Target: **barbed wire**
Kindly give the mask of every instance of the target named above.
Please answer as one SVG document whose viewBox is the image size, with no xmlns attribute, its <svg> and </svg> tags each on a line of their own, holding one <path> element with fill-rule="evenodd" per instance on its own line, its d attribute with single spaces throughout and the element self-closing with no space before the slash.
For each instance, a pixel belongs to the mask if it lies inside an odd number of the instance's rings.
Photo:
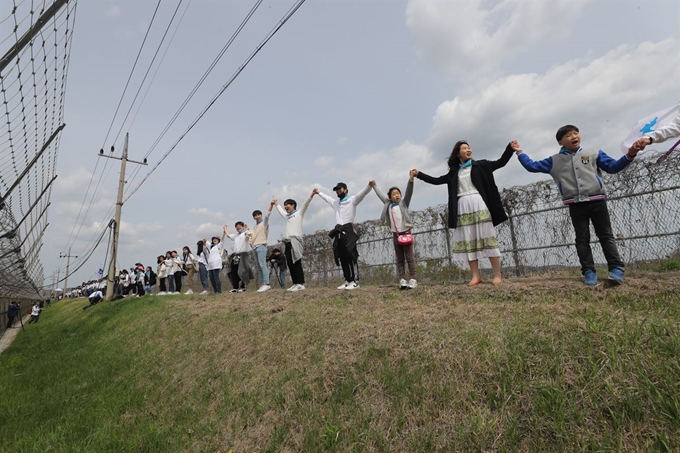
<svg viewBox="0 0 680 453">
<path fill-rule="evenodd" d="M 47 214 L 56 167 L 61 132 L 64 127 L 63 120 L 66 82 L 77 0 L 56 0 L 38 2 L 16 1 L 0 4 L 0 23 L 13 24 L 13 28 L 3 26 L 2 31 L 8 30 L 7 34 L 0 36 L 0 52 L 3 56 L 0 62 L 0 115 L 4 116 L 0 130 L 0 296 L 15 297 L 36 297 L 43 284 L 43 267 L 39 258 L 43 235 L 48 225 Z"/>
<path fill-rule="evenodd" d="M 628 264 L 644 263 L 676 256 L 680 253 L 680 152 L 673 153 L 660 166 L 654 163 L 659 155 L 649 151 L 620 173 L 603 176 L 607 192 L 607 201 L 613 230 L 622 259 Z M 531 184 L 503 189 L 501 195 L 509 220 L 496 227 L 502 258 L 503 272 L 507 275 L 523 276 L 531 273 L 559 269 L 578 268 L 579 264 L 574 245 L 575 234 L 567 207 L 563 205 L 553 180 L 543 180 Z M 451 254 L 452 231 L 447 228 L 447 206 L 442 204 L 411 213 L 414 229 L 416 259 L 422 279 L 436 281 L 453 281 L 465 279 L 468 268 L 467 262 L 457 261 Z M 387 227 L 375 219 L 356 225 L 361 237 L 358 244 L 361 278 L 381 282 L 391 282 L 396 274 L 394 252 L 391 235 Z M 305 236 L 305 270 L 309 269 L 309 280 L 321 284 L 342 278 L 342 271 L 334 264 L 330 241 L 325 230 Z M 595 262 L 602 264 L 606 263 L 592 226 L 591 233 Z M 480 260 L 480 266 L 489 265 Z"/>
</svg>

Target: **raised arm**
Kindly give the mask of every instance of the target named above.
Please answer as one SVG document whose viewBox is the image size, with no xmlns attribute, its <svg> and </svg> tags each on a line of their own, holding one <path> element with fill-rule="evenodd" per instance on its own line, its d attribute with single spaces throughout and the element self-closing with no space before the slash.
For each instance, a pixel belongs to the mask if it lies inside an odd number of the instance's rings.
<svg viewBox="0 0 680 453">
<path fill-rule="evenodd" d="M 441 185 L 447 183 L 449 179 L 449 175 L 448 173 L 436 178 L 419 171 L 417 169 L 413 169 L 410 171 L 415 172 L 415 177 L 427 183 L 435 185 Z"/>
<path fill-rule="evenodd" d="M 549 157 L 540 161 L 534 161 L 527 155 L 522 151 L 521 147 L 518 142 L 514 141 L 509 144 L 515 153 L 516 153 L 521 164 L 527 171 L 534 173 L 550 173 L 553 164 L 552 157 Z"/>
<path fill-rule="evenodd" d="M 316 188 L 316 193 L 325 201 L 330 205 L 333 206 L 334 199 L 328 195 L 325 194 L 317 189 Z"/>
<path fill-rule="evenodd" d="M 369 184 L 365 187 L 358 193 L 357 194 L 354 199 L 354 204 L 357 205 L 363 201 L 363 200 L 370 191 L 371 189 L 370 181 Z"/>
<path fill-rule="evenodd" d="M 626 155 L 622 156 L 620 159 L 616 160 L 612 158 L 602 151 L 600 150 L 598 154 L 597 161 L 597 166 L 604 171 L 611 174 L 616 173 L 626 168 L 634 159 L 638 151 L 635 149 L 631 148 Z"/>
<path fill-rule="evenodd" d="M 379 188 L 377 184 L 375 181 L 371 181 L 374 183 L 372 187 L 375 193 L 378 197 L 383 203 L 388 203 L 389 199 Z"/>
<path fill-rule="evenodd" d="M 264 229 L 267 230 L 269 229 L 269 221 L 270 217 L 274 204 L 274 200 L 272 200 L 264 217 Z"/>
<path fill-rule="evenodd" d="M 486 160 L 486 165 L 492 170 L 490 171 L 495 171 L 503 167 L 508 163 L 512 156 L 515 151 L 512 146 L 513 142 L 510 142 L 506 147 L 502 155 L 498 160 L 492 161 Z M 517 143 L 516 141 L 513 143 Z"/>
<path fill-rule="evenodd" d="M 272 200 L 272 202 L 276 208 L 278 213 L 285 219 L 287 215 L 286 211 L 279 205 L 276 199 Z"/>
<path fill-rule="evenodd" d="M 300 209 L 301 216 L 304 216 L 305 213 L 308 208 L 311 201 L 315 193 L 314 190 L 311 195 L 307 198 L 303 204 Z M 318 190 L 315 192 L 318 193 Z"/>
<path fill-rule="evenodd" d="M 409 178 L 403 200 L 406 206 L 409 207 L 412 198 L 414 187 L 414 178 L 416 174 L 412 169 L 409 173 Z"/>
</svg>

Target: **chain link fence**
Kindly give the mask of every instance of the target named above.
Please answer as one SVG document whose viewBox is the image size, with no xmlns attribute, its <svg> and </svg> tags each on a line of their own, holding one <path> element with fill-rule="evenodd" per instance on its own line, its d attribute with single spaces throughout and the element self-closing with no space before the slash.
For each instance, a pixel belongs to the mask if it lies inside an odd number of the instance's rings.
<svg viewBox="0 0 680 453">
<path fill-rule="evenodd" d="M 656 158 L 639 158 L 625 170 L 615 175 L 603 174 L 612 226 L 622 258 L 629 265 L 665 259 L 677 255 L 680 250 L 680 153 L 676 152 L 661 164 L 655 165 Z M 502 200 L 510 219 L 496 228 L 500 248 L 504 275 L 522 276 L 551 270 L 580 268 L 574 242 L 574 231 L 567 207 L 563 205 L 553 180 L 545 180 L 522 186 L 507 188 L 501 191 Z M 467 276 L 468 263 L 452 259 L 451 248 L 452 232 L 446 228 L 447 206 L 443 204 L 412 213 L 415 249 L 419 280 L 447 282 L 464 280 Z M 391 283 L 396 278 L 396 267 L 390 229 L 374 220 L 358 224 L 361 280 L 376 283 Z M 331 246 L 332 242 L 324 230 L 305 236 L 305 254 L 304 265 L 306 278 L 310 284 L 322 286 L 342 280 L 342 270 L 334 264 Z M 592 226 L 591 236 L 595 261 L 599 264 L 606 263 Z M 488 267 L 488 261 L 480 262 L 480 267 Z"/>
</svg>

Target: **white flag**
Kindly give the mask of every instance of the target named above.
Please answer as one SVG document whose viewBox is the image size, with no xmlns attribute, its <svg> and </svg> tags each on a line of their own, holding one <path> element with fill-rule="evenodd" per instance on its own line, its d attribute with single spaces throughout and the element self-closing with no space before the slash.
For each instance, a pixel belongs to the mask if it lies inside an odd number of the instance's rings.
<svg viewBox="0 0 680 453">
<path fill-rule="evenodd" d="M 104 270 L 103 266 L 101 266 L 97 268 L 93 276 L 94 278 L 92 279 L 97 280 L 102 279 L 104 274 Z"/>
<path fill-rule="evenodd" d="M 623 153 L 627 153 L 628 149 L 632 146 L 634 142 L 640 138 L 645 134 L 648 134 L 673 121 L 676 117 L 680 115 L 680 103 L 650 115 L 638 121 L 629 135 L 621 144 L 621 149 Z"/>
</svg>

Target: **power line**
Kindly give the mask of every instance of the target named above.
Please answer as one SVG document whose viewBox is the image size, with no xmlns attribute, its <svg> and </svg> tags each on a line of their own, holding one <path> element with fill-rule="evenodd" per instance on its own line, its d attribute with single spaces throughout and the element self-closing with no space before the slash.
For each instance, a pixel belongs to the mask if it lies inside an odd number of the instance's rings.
<svg viewBox="0 0 680 453">
<path fill-rule="evenodd" d="M 142 180 L 123 201 L 125 202 L 136 193 L 136 192 L 151 175 L 170 154 L 193 128 L 204 116 L 247 66 L 262 49 L 296 12 L 306 0 L 298 0 L 271 31 L 267 35 L 236 71 L 221 89 L 180 136 L 154 167 L 150 170 Z"/>
<path fill-rule="evenodd" d="M 226 43 L 204 73 L 165 127 L 145 155 L 144 158 L 148 158 L 185 108 L 227 51 L 249 21 L 261 4 L 263 0 L 257 0 L 256 2 Z M 131 173 L 130 184 L 135 180 L 141 168 L 138 167 Z"/>
<path fill-rule="evenodd" d="M 125 117 L 113 142 L 117 142 L 128 118 L 141 91 L 162 46 L 169 31 L 182 4 L 183 0 L 179 0 L 177 6 L 165 31 L 159 43 L 152 59 L 149 65 L 134 97 L 127 112 Z"/>
</svg>

